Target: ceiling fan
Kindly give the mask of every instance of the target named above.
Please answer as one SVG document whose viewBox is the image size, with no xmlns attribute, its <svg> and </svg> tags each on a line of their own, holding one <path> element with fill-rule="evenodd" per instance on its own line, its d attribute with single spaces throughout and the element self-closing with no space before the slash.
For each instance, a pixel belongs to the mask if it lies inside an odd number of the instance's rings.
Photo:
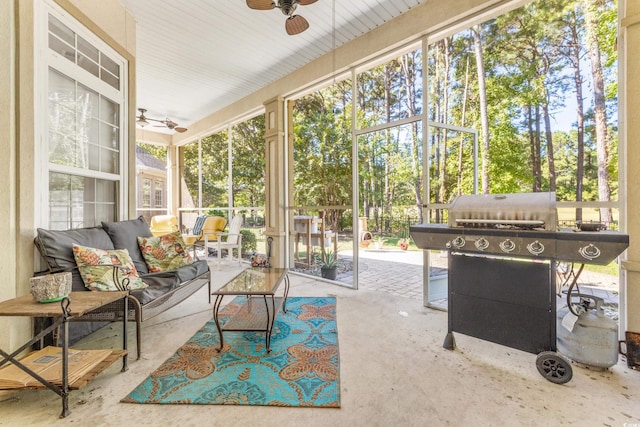
<svg viewBox="0 0 640 427">
<path fill-rule="evenodd" d="M 187 128 L 178 126 L 178 124 L 168 118 L 162 120 L 150 118 L 145 116 L 147 109 L 142 108 L 138 108 L 140 114 L 136 119 L 136 124 L 142 127 L 149 125 L 151 121 L 152 122 L 162 123 L 162 125 L 153 125 L 159 127 L 165 127 L 171 130 L 181 133 L 187 131 Z"/>
<path fill-rule="evenodd" d="M 317 0 L 246 0 L 247 6 L 252 9 L 261 10 L 268 10 L 278 8 L 288 17 L 285 22 L 285 27 L 288 34 L 293 35 L 299 34 L 309 28 L 309 22 L 302 16 L 293 14 L 298 5 L 308 5 L 316 2 Z"/>
</svg>

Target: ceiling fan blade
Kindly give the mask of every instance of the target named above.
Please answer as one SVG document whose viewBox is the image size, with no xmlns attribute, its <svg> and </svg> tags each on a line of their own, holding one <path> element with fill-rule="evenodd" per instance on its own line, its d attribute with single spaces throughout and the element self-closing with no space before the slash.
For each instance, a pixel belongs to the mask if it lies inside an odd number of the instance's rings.
<svg viewBox="0 0 640 427">
<path fill-rule="evenodd" d="M 181 127 L 176 127 L 172 130 L 174 130 L 179 133 L 182 133 L 188 130 L 187 128 Z"/>
<path fill-rule="evenodd" d="M 257 10 L 269 10 L 275 8 L 275 3 L 271 0 L 246 0 L 246 3 L 249 8 Z"/>
<path fill-rule="evenodd" d="M 299 2 L 297 2 L 301 5 L 309 5 L 314 3 L 318 0 L 299 0 Z"/>
<path fill-rule="evenodd" d="M 309 28 L 309 24 L 307 20 L 303 17 L 299 15 L 294 15 L 287 18 L 285 24 L 286 31 L 290 35 L 295 35 L 300 33 L 304 31 Z"/>
</svg>

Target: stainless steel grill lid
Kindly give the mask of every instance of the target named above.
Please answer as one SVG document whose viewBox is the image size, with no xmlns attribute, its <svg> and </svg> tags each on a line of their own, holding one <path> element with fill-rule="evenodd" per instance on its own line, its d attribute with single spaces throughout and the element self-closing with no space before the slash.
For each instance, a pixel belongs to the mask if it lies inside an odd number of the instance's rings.
<svg viewBox="0 0 640 427">
<path fill-rule="evenodd" d="M 532 228 L 551 231 L 555 231 L 557 219 L 556 202 L 556 192 L 537 192 L 535 193 L 501 194 L 477 195 L 461 195 L 456 197 L 449 210 L 449 218 L 448 223 L 449 227 L 477 227 L 488 228 L 513 227 Z"/>
</svg>

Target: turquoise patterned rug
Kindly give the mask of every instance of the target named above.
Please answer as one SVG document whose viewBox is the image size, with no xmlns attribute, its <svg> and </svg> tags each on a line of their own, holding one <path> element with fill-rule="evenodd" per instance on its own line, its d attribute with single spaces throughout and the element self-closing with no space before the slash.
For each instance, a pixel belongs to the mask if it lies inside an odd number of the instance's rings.
<svg viewBox="0 0 640 427">
<path fill-rule="evenodd" d="M 265 352 L 265 332 L 224 332 L 224 348 L 219 354 L 216 350 L 219 344 L 218 334 L 213 318 L 184 345 L 126 397 L 121 401 L 131 403 L 183 404 L 256 405 L 340 408 L 339 359 L 337 335 L 335 297 L 289 297 L 286 305 L 287 313 L 279 312 L 271 339 L 271 353 Z M 219 312 L 224 321 L 239 308 L 245 297 L 237 297 Z"/>
</svg>

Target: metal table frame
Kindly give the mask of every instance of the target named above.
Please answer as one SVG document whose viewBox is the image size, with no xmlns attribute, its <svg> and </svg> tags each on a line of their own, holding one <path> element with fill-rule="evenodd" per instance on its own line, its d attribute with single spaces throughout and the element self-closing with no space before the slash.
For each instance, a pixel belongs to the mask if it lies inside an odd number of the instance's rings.
<svg viewBox="0 0 640 427">
<path fill-rule="evenodd" d="M 68 402 L 70 387 L 68 376 L 68 355 L 69 351 L 68 336 L 68 323 L 75 317 L 80 317 L 86 313 L 122 298 L 124 303 L 123 326 L 123 353 L 122 357 L 123 365 L 121 371 L 128 371 L 127 358 L 127 330 L 128 292 L 72 292 L 70 296 L 63 298 L 60 302 L 60 312 L 53 312 L 50 307 L 58 304 L 43 304 L 32 300 L 30 295 L 9 300 L 0 303 L 0 316 L 54 317 L 54 321 L 50 326 L 43 330 L 19 348 L 10 354 L 0 349 L 1 360 L 0 367 L 10 362 L 37 380 L 44 386 L 59 395 L 62 399 L 62 411 L 59 417 L 64 418 L 70 414 Z M 62 385 L 59 386 L 46 380 L 20 362 L 17 356 L 37 342 L 43 340 L 45 336 L 53 332 L 62 326 L 63 339 L 62 344 Z M 78 311 L 74 311 L 72 305 L 74 298 L 88 297 L 93 300 L 88 307 L 81 307 Z M 24 307 L 23 312 L 18 309 Z M 91 295 L 97 297 L 92 299 Z"/>
<path fill-rule="evenodd" d="M 223 331 L 233 331 L 237 332 L 250 331 L 265 332 L 265 343 L 267 352 L 270 352 L 270 343 L 275 319 L 280 308 L 286 313 L 286 303 L 290 285 L 287 268 L 267 268 L 265 269 L 246 269 L 211 295 L 216 295 L 213 311 L 213 315 L 218 331 L 221 346 L 216 350 L 222 351 L 224 344 Z M 247 300 L 240 308 L 223 326 L 220 321 L 219 312 L 223 298 L 228 295 L 246 296 Z M 283 297 L 274 296 L 283 280 L 285 284 Z M 261 299 L 265 304 L 253 304 L 253 299 Z"/>
</svg>

